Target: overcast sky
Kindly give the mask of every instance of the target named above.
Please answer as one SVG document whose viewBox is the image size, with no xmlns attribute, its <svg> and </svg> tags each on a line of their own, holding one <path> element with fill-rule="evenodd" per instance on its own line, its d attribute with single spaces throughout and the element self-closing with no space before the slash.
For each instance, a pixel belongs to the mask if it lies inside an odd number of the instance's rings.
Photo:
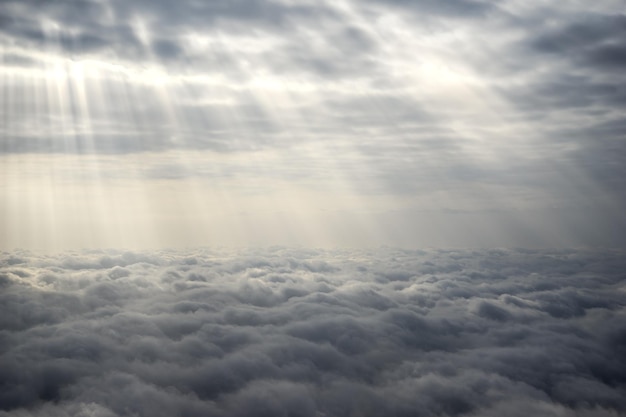
<svg viewBox="0 0 626 417">
<path fill-rule="evenodd" d="M 273 1 L 251 0 L 109 0 L 79 1 L 1 0 L 0 5 L 0 214 L 3 248 L 134 247 L 295 244 L 311 246 L 626 246 L 626 18 L 623 0 L 574 1 L 516 0 L 496 2 L 415 0 Z"/>
</svg>

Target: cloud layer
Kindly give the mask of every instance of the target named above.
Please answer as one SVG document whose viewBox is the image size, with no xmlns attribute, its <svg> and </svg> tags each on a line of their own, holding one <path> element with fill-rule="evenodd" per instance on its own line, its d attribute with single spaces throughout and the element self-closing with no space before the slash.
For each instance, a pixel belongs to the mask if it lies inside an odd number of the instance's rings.
<svg viewBox="0 0 626 417">
<path fill-rule="evenodd" d="M 357 211 L 372 207 L 376 213 L 348 232 L 350 244 L 363 240 L 358 231 L 368 229 L 374 244 L 466 246 L 462 237 L 438 238 L 450 234 L 443 226 L 427 231 L 434 224 L 452 224 L 467 237 L 475 223 L 490 236 L 511 227 L 502 239 L 477 238 L 478 246 L 626 246 L 625 120 L 625 21 L 622 4 L 613 0 L 558 5 L 543 1 L 453 1 L 415 0 L 320 1 L 248 0 L 200 2 L 193 0 L 74 1 L 4 0 L 0 14 L 0 73 L 3 99 L 0 108 L 0 183 L 11 184 L 1 213 L 11 224 L 3 249 L 37 246 L 29 226 L 39 220 L 46 231 L 73 221 L 85 209 L 74 198 L 77 189 L 97 190 L 87 204 L 105 208 L 119 189 L 129 190 L 122 199 L 136 201 L 123 212 L 102 208 L 88 208 L 95 239 L 70 237 L 53 242 L 61 234 L 49 232 L 47 248 L 132 246 L 133 235 L 109 240 L 110 224 L 137 224 L 137 218 L 159 219 L 146 227 L 166 237 L 160 247 L 177 245 L 168 230 L 186 230 L 185 217 L 206 235 L 224 220 L 196 215 L 220 204 L 233 213 L 259 206 L 250 193 L 265 195 L 272 205 L 256 211 L 290 212 L 289 223 L 307 226 L 294 228 L 293 235 L 304 236 L 309 227 L 330 235 L 334 228 L 305 210 L 315 202 L 331 212 L 345 212 L 339 223 L 349 224 Z M 399 219 L 398 212 L 409 214 L 398 227 L 424 239 L 385 238 L 385 218 Z M 182 201 L 176 215 L 159 211 L 169 201 Z M 44 216 L 30 203 L 48 192 Z M 141 234 L 139 247 L 155 240 L 148 232 Z M 261 244 L 292 244 L 288 239 L 268 239 Z M 223 244 L 219 242 L 185 241 L 182 245 Z M 448 215 L 452 212 L 470 212 L 469 219 Z M 260 219 L 261 229 L 270 229 L 271 219 Z M 241 238 L 234 244 L 246 246 L 255 239 Z M 322 240 L 308 239 L 303 244 L 316 247 Z M 194 189 L 182 198 L 173 190 Z M 162 201 L 151 202 L 151 194 L 162 195 Z M 338 202 L 347 194 L 351 203 Z"/>
<path fill-rule="evenodd" d="M 55 256 L 15 252 L 2 254 L 0 309 L 0 415 L 13 416 L 277 416 L 410 416 L 616 416 L 626 412 L 626 291 L 623 274 L 626 261 L 623 252 L 490 250 L 474 251 L 405 251 L 385 248 L 374 251 L 325 251 L 277 248 L 245 251 L 78 252 Z"/>
</svg>

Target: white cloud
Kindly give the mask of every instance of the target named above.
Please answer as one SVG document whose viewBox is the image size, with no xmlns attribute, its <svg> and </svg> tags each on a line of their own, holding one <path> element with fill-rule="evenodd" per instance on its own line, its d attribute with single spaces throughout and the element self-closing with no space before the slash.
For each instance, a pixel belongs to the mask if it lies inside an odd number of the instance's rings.
<svg viewBox="0 0 626 417">
<path fill-rule="evenodd" d="M 1 415 L 35 416 L 118 415 L 310 415 L 484 415 L 532 412 L 538 415 L 617 415 L 625 411 L 626 364 L 623 359 L 626 298 L 623 279 L 624 257 L 622 252 L 578 251 L 412 251 L 389 249 L 370 251 L 319 251 L 277 248 L 242 251 L 166 251 L 147 253 L 78 252 L 63 255 L 3 254 L 0 341 Z"/>
</svg>

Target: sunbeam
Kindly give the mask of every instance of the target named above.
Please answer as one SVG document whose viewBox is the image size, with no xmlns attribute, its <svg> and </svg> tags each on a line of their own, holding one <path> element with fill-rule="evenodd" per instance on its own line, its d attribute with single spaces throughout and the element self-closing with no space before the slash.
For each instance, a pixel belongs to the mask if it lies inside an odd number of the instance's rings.
<svg viewBox="0 0 626 417">
<path fill-rule="evenodd" d="M 0 417 L 295 417 L 496 417 L 614 417 L 626 415 L 626 18 L 623 1 L 470 0 L 0 0 Z"/>
<path fill-rule="evenodd" d="M 527 9 L 512 1 L 498 7 L 474 4 L 455 7 L 392 5 L 380 0 L 359 3 L 349 1 L 316 5 L 268 4 L 248 15 L 234 3 L 221 9 L 188 2 L 175 11 L 164 4 L 141 7 L 135 1 L 123 6 L 107 1 L 85 5 L 83 20 L 67 23 L 77 17 L 60 4 L 37 16 L 22 15 L 33 5 L 8 2 L 14 18 L 2 35 L 3 195 L 6 230 L 3 247 L 153 247 L 222 244 L 242 245 L 295 244 L 319 246 L 376 246 L 382 244 L 409 246 L 562 246 L 596 244 L 615 245 L 624 225 L 620 176 L 622 115 L 612 105 L 620 100 L 615 62 L 580 65 L 564 76 L 569 64 L 557 59 L 552 45 L 565 42 L 566 25 L 548 25 Z M 536 19 L 537 35 L 528 33 L 522 19 Z M 597 34 L 609 43 L 619 35 L 607 31 Z M 611 13 L 610 4 L 597 5 L 598 13 Z M 196 19 L 211 10 L 209 26 Z M 598 18 L 612 28 L 612 17 Z M 29 33 L 16 29 L 18 20 Z"/>
</svg>

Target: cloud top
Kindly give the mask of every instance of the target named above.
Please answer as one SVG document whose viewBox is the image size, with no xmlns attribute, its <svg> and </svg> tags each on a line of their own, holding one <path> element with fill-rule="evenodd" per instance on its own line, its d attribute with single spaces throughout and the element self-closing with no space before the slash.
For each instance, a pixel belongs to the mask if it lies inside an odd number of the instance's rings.
<svg viewBox="0 0 626 417">
<path fill-rule="evenodd" d="M 386 248 L 374 251 L 324 251 L 276 248 L 269 250 L 130 253 L 81 252 L 47 257 L 23 253 L 4 254 L 0 273 L 1 415 L 12 416 L 196 416 L 254 416 L 277 415 L 312 416 L 370 415 L 469 416 L 521 415 L 556 416 L 615 416 L 626 411 L 625 313 L 624 254 L 620 252 L 495 250 L 491 251 L 403 251 Z"/>
</svg>

